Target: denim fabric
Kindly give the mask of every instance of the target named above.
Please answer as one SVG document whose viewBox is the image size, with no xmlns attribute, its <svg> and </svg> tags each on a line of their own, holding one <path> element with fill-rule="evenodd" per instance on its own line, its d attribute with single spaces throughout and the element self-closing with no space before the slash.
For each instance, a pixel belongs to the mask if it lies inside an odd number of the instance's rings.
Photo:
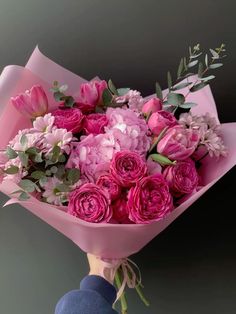
<svg viewBox="0 0 236 314">
<path fill-rule="evenodd" d="M 116 291 L 114 287 L 107 281 L 103 278 L 95 275 L 90 275 L 92 276 L 87 276 L 81 281 L 80 286 L 80 290 L 74 290 L 69 292 L 62 297 L 58 302 L 55 310 L 55 314 L 118 314 L 113 308 L 112 310 L 112 305 L 115 300 L 116 296 Z"/>
</svg>

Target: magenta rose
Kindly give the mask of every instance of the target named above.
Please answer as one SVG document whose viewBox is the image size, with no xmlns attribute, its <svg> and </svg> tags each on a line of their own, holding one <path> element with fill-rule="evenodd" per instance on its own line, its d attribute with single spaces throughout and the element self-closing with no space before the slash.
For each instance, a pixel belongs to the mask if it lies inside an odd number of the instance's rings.
<svg viewBox="0 0 236 314">
<path fill-rule="evenodd" d="M 109 195 L 111 200 L 115 200 L 116 199 L 120 196 L 121 192 L 121 188 L 115 180 L 111 175 L 107 174 L 108 175 L 101 175 L 98 179 L 96 183 L 99 186 L 106 191 Z"/>
<path fill-rule="evenodd" d="M 96 223 L 107 222 L 111 219 L 112 215 L 112 210 L 110 206 L 110 200 L 108 194 L 102 189 L 98 186 L 94 184 L 90 183 L 86 183 L 78 188 L 71 192 L 69 198 L 68 213 L 86 221 Z"/>
<path fill-rule="evenodd" d="M 129 213 L 129 219 L 136 223 L 148 224 L 148 223 L 162 219 L 163 217 L 173 209 L 173 202 L 172 197 L 170 193 L 168 184 L 164 178 L 161 174 L 156 174 L 151 176 L 145 177 L 137 182 L 136 186 L 131 188 L 128 195 L 128 201 L 127 206 Z"/>
<path fill-rule="evenodd" d="M 104 129 L 106 125 L 107 127 L 108 121 L 107 115 L 98 113 L 94 113 L 86 116 L 85 115 L 84 124 L 84 129 L 87 135 L 88 134 L 99 134 L 104 133 Z"/>
<path fill-rule="evenodd" d="M 127 199 L 125 195 L 120 195 L 122 196 L 111 204 L 112 208 L 113 214 L 112 218 L 117 222 L 123 224 L 128 224 L 132 223 L 128 217 L 129 215 L 127 207 Z"/>
<path fill-rule="evenodd" d="M 173 114 L 169 112 L 162 110 L 153 113 L 150 117 L 148 121 L 148 125 L 150 129 L 154 135 L 158 136 L 164 128 L 169 127 L 169 128 L 172 127 L 177 124 L 177 121 Z"/>
<path fill-rule="evenodd" d="M 195 167 L 195 164 L 190 158 L 184 161 L 178 161 L 175 165 L 166 167 L 164 170 L 163 175 L 167 181 L 169 185 L 170 189 L 172 193 L 175 197 L 179 197 L 185 194 L 190 194 L 194 191 L 197 186 L 199 181 L 199 177 L 197 171 Z"/>
<path fill-rule="evenodd" d="M 110 172 L 111 174 L 121 186 L 125 187 L 129 187 L 133 185 L 146 174 L 147 170 L 147 168 L 146 164 L 138 153 L 129 151 L 122 151 L 116 153 L 113 158 L 110 165 Z"/>
<path fill-rule="evenodd" d="M 55 118 L 54 125 L 58 127 L 58 128 L 62 128 L 67 129 L 68 132 L 77 133 L 81 131 L 83 127 L 83 122 L 84 116 L 80 110 L 81 109 L 75 108 L 70 108 L 66 109 L 56 109 L 56 110 L 52 112 L 52 114 Z"/>
<path fill-rule="evenodd" d="M 80 95 L 78 100 L 77 103 L 78 108 L 84 113 L 88 113 L 93 112 L 96 106 L 97 105 L 102 102 L 102 97 L 103 91 L 107 88 L 107 84 L 105 80 L 99 81 L 95 80 L 90 82 L 82 84 L 81 83 L 80 90 Z"/>
<path fill-rule="evenodd" d="M 147 115 L 151 113 L 152 113 L 162 110 L 162 106 L 163 106 L 161 99 L 155 97 L 153 98 L 152 98 L 145 103 L 142 108 L 142 112 Z"/>
<path fill-rule="evenodd" d="M 183 128 L 183 127 L 178 125 L 173 127 L 168 130 L 164 136 L 159 142 L 157 146 L 157 151 L 161 154 L 166 156 L 172 160 L 182 160 L 186 159 L 193 154 L 198 145 L 199 141 L 199 133 L 197 130 L 187 129 Z"/>
</svg>

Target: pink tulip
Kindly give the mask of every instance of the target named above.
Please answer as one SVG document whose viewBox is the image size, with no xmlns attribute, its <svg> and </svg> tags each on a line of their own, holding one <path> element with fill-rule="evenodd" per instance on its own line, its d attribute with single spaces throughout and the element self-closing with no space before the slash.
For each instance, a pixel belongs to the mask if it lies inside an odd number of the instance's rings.
<svg viewBox="0 0 236 314">
<path fill-rule="evenodd" d="M 40 85 L 35 85 L 29 90 L 27 90 L 23 93 L 11 98 L 11 102 L 20 113 L 34 119 L 34 118 L 45 115 L 48 111 L 48 100 L 46 95 L 43 89 Z"/>
<path fill-rule="evenodd" d="M 143 106 L 142 111 L 144 114 L 148 114 L 156 112 L 160 110 L 162 110 L 162 106 L 163 106 L 161 99 L 157 98 L 151 98 L 150 100 L 146 102 Z"/>
</svg>

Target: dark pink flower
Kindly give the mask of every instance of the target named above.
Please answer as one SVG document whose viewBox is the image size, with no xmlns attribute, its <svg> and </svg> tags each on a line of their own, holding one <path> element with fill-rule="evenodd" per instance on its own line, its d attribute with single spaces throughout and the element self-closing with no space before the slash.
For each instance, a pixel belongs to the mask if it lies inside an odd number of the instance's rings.
<svg viewBox="0 0 236 314">
<path fill-rule="evenodd" d="M 121 192 L 121 188 L 116 181 L 110 174 L 105 174 L 107 175 L 101 175 L 98 179 L 96 183 L 99 186 L 105 190 L 106 190 L 109 195 L 111 200 L 115 200 L 116 199 L 120 196 Z"/>
<path fill-rule="evenodd" d="M 186 129 L 183 127 L 178 125 L 173 127 L 168 130 L 164 136 L 159 142 L 157 146 L 157 151 L 161 154 L 166 156 L 172 160 L 182 160 L 186 159 L 193 154 L 198 145 L 200 137 L 198 130 Z"/>
<path fill-rule="evenodd" d="M 84 124 L 84 129 L 87 135 L 88 134 L 97 134 L 104 133 L 104 127 L 107 126 L 108 122 L 108 119 L 106 115 L 104 114 L 97 113 L 93 113 L 86 116 L 85 115 Z"/>
<path fill-rule="evenodd" d="M 22 114 L 34 119 L 36 117 L 45 115 L 48 111 L 48 100 L 46 95 L 43 89 L 40 85 L 35 85 L 29 90 L 27 90 L 23 93 L 11 98 L 11 101 L 15 108 Z"/>
<path fill-rule="evenodd" d="M 59 128 L 63 128 L 73 133 L 78 133 L 82 130 L 83 126 L 83 122 L 84 116 L 80 110 L 81 109 L 75 108 L 70 108 L 66 109 L 58 109 L 52 112 L 52 114 L 55 118 L 54 125 L 58 127 Z"/>
<path fill-rule="evenodd" d="M 128 224 L 132 223 L 128 217 L 129 215 L 127 207 L 127 198 L 125 195 L 121 195 L 121 197 L 112 203 L 111 207 L 112 205 L 113 216 L 112 218 L 117 222 L 123 224 Z"/>
<path fill-rule="evenodd" d="M 133 185 L 146 174 L 147 170 L 147 168 L 146 164 L 138 153 L 129 151 L 120 151 L 122 152 L 117 152 L 114 156 L 111 162 L 110 168 L 110 172 L 111 174 L 121 186 L 125 187 L 129 187 Z"/>
<path fill-rule="evenodd" d="M 158 136 L 164 128 L 169 127 L 169 128 L 172 127 L 177 124 L 177 121 L 173 114 L 169 112 L 162 110 L 161 111 L 155 112 L 151 115 L 148 121 L 148 125 L 150 129 L 154 135 Z"/>
<path fill-rule="evenodd" d="M 145 224 L 162 219 L 163 217 L 173 209 L 173 202 L 172 197 L 170 193 L 168 184 L 164 178 L 161 174 L 156 174 L 151 176 L 145 177 L 137 182 L 136 186 L 131 188 L 128 195 L 128 201 L 127 206 L 129 213 L 129 219 L 136 223 L 141 223 Z"/>
<path fill-rule="evenodd" d="M 95 80 L 90 82 L 82 84 L 81 83 L 80 90 L 80 95 L 78 100 L 77 101 L 77 105 L 80 110 L 84 113 L 88 113 L 93 112 L 96 106 L 97 105 L 102 102 L 102 98 L 103 90 L 107 88 L 107 84 L 105 80 L 99 81 Z"/>
<path fill-rule="evenodd" d="M 142 112 L 147 115 L 147 114 L 154 113 L 158 111 L 162 110 L 162 105 L 163 107 L 162 100 L 160 99 L 155 97 L 153 98 L 152 98 L 145 103 L 142 108 Z"/>
<path fill-rule="evenodd" d="M 68 213 L 86 221 L 96 223 L 107 222 L 111 219 L 112 215 L 112 210 L 110 206 L 110 200 L 108 194 L 102 189 L 98 186 L 94 184 L 90 183 L 86 183 L 78 188 L 71 192 L 69 198 Z"/>
<path fill-rule="evenodd" d="M 197 186 L 199 181 L 199 177 L 197 171 L 195 167 L 195 164 L 190 158 L 184 161 L 178 161 L 175 165 L 166 167 L 164 170 L 163 175 L 167 181 L 169 185 L 170 189 L 172 193 L 175 197 L 179 197 L 185 194 L 190 194 L 195 190 Z"/>
</svg>

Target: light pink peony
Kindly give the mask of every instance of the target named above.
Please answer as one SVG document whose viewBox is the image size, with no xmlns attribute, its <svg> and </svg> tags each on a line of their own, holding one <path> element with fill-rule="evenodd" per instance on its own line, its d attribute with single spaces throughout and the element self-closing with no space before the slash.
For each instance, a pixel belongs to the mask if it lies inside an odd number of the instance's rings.
<svg viewBox="0 0 236 314">
<path fill-rule="evenodd" d="M 98 179 L 96 183 L 99 186 L 103 189 L 106 190 L 109 195 L 111 200 L 115 200 L 116 199 L 120 196 L 121 192 L 121 188 L 116 181 L 111 175 L 107 174 L 108 175 L 101 175 Z"/>
<path fill-rule="evenodd" d="M 96 185 L 91 183 L 86 183 L 70 193 L 69 198 L 68 213 L 86 221 L 96 223 L 107 222 L 111 219 L 112 215 L 112 210 L 110 206 L 110 202 L 108 194 L 102 189 Z"/>
<path fill-rule="evenodd" d="M 158 174 L 146 177 L 145 177 L 136 183 L 136 186 L 131 188 L 128 195 L 128 201 L 127 206 L 129 213 L 129 219 L 136 223 L 148 224 L 148 223 L 162 219 L 163 217 L 173 209 L 173 201 L 169 189 L 167 182 L 161 174 Z"/>
<path fill-rule="evenodd" d="M 154 113 L 158 111 L 162 110 L 162 106 L 163 106 L 161 99 L 155 97 L 153 98 L 152 98 L 145 103 L 142 108 L 142 112 L 147 115 L 151 113 Z"/>
<path fill-rule="evenodd" d="M 187 160 L 177 162 L 176 165 L 166 167 L 164 170 L 163 175 L 164 177 L 167 181 L 169 185 L 170 189 L 172 193 L 175 197 L 179 197 L 185 194 L 190 194 L 195 190 L 197 186 L 199 181 L 199 177 L 196 169 L 195 164 L 189 157 Z"/>
<path fill-rule="evenodd" d="M 129 224 L 134 222 L 130 221 L 129 217 L 128 217 L 129 215 L 127 207 L 127 199 L 126 195 L 121 195 L 121 197 L 113 202 L 111 203 L 113 214 L 112 218 L 117 222 L 123 224 Z"/>
<path fill-rule="evenodd" d="M 113 158 L 110 165 L 110 172 L 111 174 L 121 186 L 125 187 L 129 187 L 133 185 L 146 174 L 147 170 L 147 168 L 146 164 L 138 153 L 133 152 L 129 151 L 122 151 L 117 153 L 116 153 Z"/>
<path fill-rule="evenodd" d="M 69 108 L 67 109 L 58 109 L 52 112 L 52 116 L 53 115 L 55 119 L 54 121 L 54 125 L 58 128 L 66 129 L 69 133 L 69 131 L 75 134 L 80 132 L 82 130 L 83 126 L 83 122 L 84 116 L 79 108 Z"/>
<path fill-rule="evenodd" d="M 11 98 L 11 101 L 14 106 L 19 112 L 28 117 L 33 119 L 39 116 L 42 116 L 46 114 L 48 110 L 48 100 L 46 95 L 43 89 L 40 85 L 35 85 L 29 90 L 27 90 L 23 93 Z"/>
<path fill-rule="evenodd" d="M 107 88 L 107 84 L 105 80 L 99 81 L 95 80 L 87 83 L 81 84 L 80 89 L 80 95 L 78 100 L 77 101 L 77 105 L 80 110 L 84 113 L 88 113 L 93 112 L 96 106 L 97 105 L 102 102 L 102 97 L 103 91 Z"/>
<path fill-rule="evenodd" d="M 166 156 L 172 160 L 182 160 L 186 159 L 193 154 L 198 145 L 200 137 L 198 131 L 190 129 L 186 129 L 181 126 L 174 126 L 168 130 L 164 136 L 159 142 L 157 146 L 157 151 L 161 154 Z"/>
<path fill-rule="evenodd" d="M 156 112 L 151 115 L 148 121 L 148 125 L 150 129 L 154 135 L 158 136 L 164 128 L 169 127 L 169 128 L 172 127 L 177 124 L 177 121 L 173 114 L 169 112 L 162 110 L 157 112 Z"/>
<path fill-rule="evenodd" d="M 87 135 L 88 134 L 97 134 L 104 133 L 104 129 L 106 125 L 107 127 L 108 121 L 107 115 L 98 113 L 93 113 L 86 116 L 85 117 L 83 127 Z"/>
</svg>

